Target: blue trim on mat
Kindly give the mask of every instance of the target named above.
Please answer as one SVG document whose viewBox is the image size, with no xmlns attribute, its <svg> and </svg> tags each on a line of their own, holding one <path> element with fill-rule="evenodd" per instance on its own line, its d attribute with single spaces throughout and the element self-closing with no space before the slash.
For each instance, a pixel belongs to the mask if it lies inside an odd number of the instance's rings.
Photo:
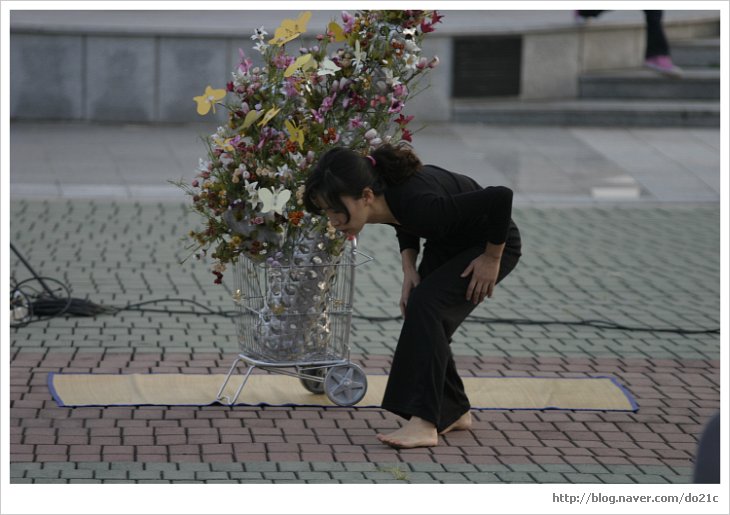
<svg viewBox="0 0 730 515">
<path fill-rule="evenodd" d="M 316 404 L 302 404 L 292 403 L 278 404 L 260 403 L 254 404 L 241 402 L 229 405 L 215 401 L 205 404 L 176 404 L 172 405 L 164 404 L 139 403 L 129 404 L 87 404 L 65 405 L 54 387 L 53 380 L 54 375 L 131 375 L 138 374 L 119 374 L 105 373 L 101 374 L 85 373 L 65 373 L 48 372 L 48 386 L 52 396 L 59 407 L 123 407 L 146 406 L 196 406 L 200 407 L 218 405 L 225 407 L 243 406 L 254 407 L 308 407 L 331 408 L 339 408 L 343 406 Z M 477 376 L 468 376 L 464 378 L 497 378 L 506 379 L 510 378 L 527 379 L 572 379 L 576 380 L 595 379 L 608 379 L 621 390 L 631 405 L 632 410 L 617 409 L 575 408 L 571 409 L 558 407 L 526 408 L 486 408 L 472 407 L 471 410 L 482 411 L 539 411 L 550 410 L 573 411 L 638 412 L 639 407 L 633 395 L 613 376 L 567 377 L 543 376 L 512 376 L 490 375 L 481 375 Z M 373 408 L 382 409 L 381 405 L 362 405 L 358 404 L 353 406 L 347 406 L 343 408 Z M 388 374 L 369 374 L 383 376 Z M 164 375 L 151 373 L 150 375 Z"/>
<path fill-rule="evenodd" d="M 48 375 L 47 382 L 49 390 L 54 400 L 59 407 L 68 407 L 63 402 L 55 388 L 53 381 L 54 376 L 58 373 L 53 372 L 49 372 Z"/>
</svg>

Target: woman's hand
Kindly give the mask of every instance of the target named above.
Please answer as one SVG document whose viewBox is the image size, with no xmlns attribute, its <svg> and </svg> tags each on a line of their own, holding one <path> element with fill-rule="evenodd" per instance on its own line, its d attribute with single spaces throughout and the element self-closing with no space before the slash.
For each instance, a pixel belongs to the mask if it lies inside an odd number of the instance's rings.
<svg viewBox="0 0 730 515">
<path fill-rule="evenodd" d="M 420 276 L 416 269 L 410 267 L 404 270 L 404 276 L 402 288 L 402 293 L 400 301 L 400 309 L 403 317 L 405 318 L 407 303 L 412 289 L 420 283 Z"/>
<path fill-rule="evenodd" d="M 473 260 L 461 275 L 462 278 L 472 275 L 469 285 L 466 292 L 466 300 L 470 300 L 476 305 L 483 301 L 485 297 L 492 297 L 500 269 L 500 263 L 501 259 L 484 253 Z"/>
</svg>

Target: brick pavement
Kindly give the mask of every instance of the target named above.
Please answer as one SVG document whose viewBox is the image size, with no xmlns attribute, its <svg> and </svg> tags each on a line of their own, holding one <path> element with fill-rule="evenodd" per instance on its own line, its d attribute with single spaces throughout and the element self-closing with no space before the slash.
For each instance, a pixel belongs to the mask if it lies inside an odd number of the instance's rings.
<svg viewBox="0 0 730 515">
<path fill-rule="evenodd" d="M 446 436 L 437 448 L 396 451 L 376 443 L 376 431 L 398 427 L 398 419 L 378 409 L 332 408 L 236 408 L 218 407 L 58 408 L 46 388 L 47 372 L 225 372 L 236 351 L 234 324 L 220 317 L 125 312 L 112 316 L 50 320 L 11 332 L 11 473 L 13 482 L 450 482 L 688 483 L 697 437 L 705 421 L 719 408 L 719 335 L 685 335 L 624 331 L 565 325 L 466 324 L 454 338 L 458 367 L 466 374 L 549 375 L 613 374 L 638 398 L 639 413 L 497 411 L 477 412 L 474 430 Z M 525 258 L 493 299 L 477 310 L 476 316 L 554 320 L 605 318 L 624 324 L 702 328 L 719 327 L 719 206 L 665 206 L 655 207 L 516 208 L 514 213 L 525 239 Z M 113 202 L 21 201 L 11 204 L 11 239 L 41 273 L 68 281 L 77 296 L 115 305 L 163 297 L 190 297 L 216 309 L 231 307 L 227 290 L 214 286 L 200 263 L 177 264 L 183 253 L 179 240 L 193 220 L 180 205 Z M 375 227 L 364 233 L 360 246 L 379 260 L 362 269 L 357 281 L 358 309 L 368 315 L 386 316 L 397 303 L 389 285 L 399 280 L 397 258 L 388 229 Z M 353 358 L 370 373 L 387 372 L 399 323 L 353 321 Z M 13 259 L 10 270 L 25 277 Z"/>
</svg>

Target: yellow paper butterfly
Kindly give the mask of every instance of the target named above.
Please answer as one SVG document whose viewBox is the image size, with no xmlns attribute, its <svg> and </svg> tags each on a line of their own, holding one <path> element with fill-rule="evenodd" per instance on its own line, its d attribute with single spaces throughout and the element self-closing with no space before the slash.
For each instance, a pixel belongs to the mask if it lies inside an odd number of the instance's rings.
<svg viewBox="0 0 730 515">
<path fill-rule="evenodd" d="M 241 129 L 246 129 L 259 119 L 263 113 L 263 111 L 250 110 L 246 115 Z"/>
<path fill-rule="evenodd" d="M 194 97 L 193 99 L 197 104 L 197 113 L 202 116 L 207 114 L 212 109 L 216 114 L 215 103 L 225 97 L 226 93 L 226 89 L 214 89 L 209 85 L 208 85 L 203 95 Z"/>
<path fill-rule="evenodd" d="M 343 30 L 336 22 L 333 21 L 328 24 L 328 31 L 334 38 L 334 42 L 341 42 L 347 40 Z"/>
<path fill-rule="evenodd" d="M 230 143 L 233 138 L 224 139 L 217 135 L 213 137 L 213 142 L 220 148 L 228 152 L 232 152 L 234 149 Z"/>
<path fill-rule="evenodd" d="M 289 139 L 290 141 L 298 143 L 300 149 L 302 149 L 304 142 L 304 131 L 301 127 L 297 127 L 293 122 L 289 120 L 285 120 L 285 126 L 289 134 Z"/>
<path fill-rule="evenodd" d="M 306 26 L 310 19 L 312 14 L 309 10 L 301 14 L 297 20 L 287 19 L 283 20 L 280 26 L 275 31 L 274 37 L 269 42 L 269 44 L 275 44 L 281 46 L 290 41 L 296 38 L 306 31 Z"/>
<path fill-rule="evenodd" d="M 281 109 L 279 108 L 271 108 L 266 113 L 263 118 L 258 124 L 259 126 L 263 126 L 267 124 Z"/>
<path fill-rule="evenodd" d="M 284 73 L 284 77 L 287 78 L 293 75 L 299 69 L 305 70 L 309 69 L 316 68 L 316 62 L 312 58 L 312 54 L 306 54 L 299 57 L 291 64 L 287 68 Z"/>
</svg>

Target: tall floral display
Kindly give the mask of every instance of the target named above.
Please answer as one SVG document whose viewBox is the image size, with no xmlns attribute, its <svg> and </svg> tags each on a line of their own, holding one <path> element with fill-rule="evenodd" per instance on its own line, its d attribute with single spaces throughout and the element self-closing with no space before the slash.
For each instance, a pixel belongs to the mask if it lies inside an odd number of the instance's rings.
<svg viewBox="0 0 730 515">
<path fill-rule="evenodd" d="M 198 114 L 205 115 L 221 106 L 228 110 L 228 123 L 206 138 L 207 158 L 200 160 L 199 173 L 190 185 L 183 185 L 193 201 L 193 210 L 204 217 L 204 228 L 190 232 L 197 257 L 208 255 L 216 261 L 213 271 L 219 284 L 228 263 L 234 262 L 242 255 L 256 262 L 291 262 L 298 244 L 312 234 L 323 235 L 322 250 L 330 255 L 338 255 L 343 246 L 343 235 L 337 233 L 324 217 L 311 216 L 304 211 L 302 194 L 308 171 L 319 155 L 332 146 L 343 145 L 365 153 L 383 142 L 412 141 L 408 125 L 413 117 L 402 114 L 407 100 L 416 92 L 418 79 L 438 63 L 438 57 L 423 57 L 420 46 L 424 35 L 432 31 L 442 17 L 435 11 L 404 11 L 374 10 L 341 14 L 341 22 L 331 21 L 325 31 L 310 38 L 313 46 L 301 47 L 312 13 L 304 12 L 296 19 L 285 19 L 271 36 L 263 26 L 252 35 L 254 52 L 260 52 L 263 64 L 258 66 L 239 48 L 240 61 L 225 89 L 207 87 L 203 95 L 195 98 Z"/>
<path fill-rule="evenodd" d="M 208 157 L 201 160 L 198 176 L 188 185 L 182 185 L 193 198 L 193 210 L 204 217 L 204 228 L 191 231 L 196 254 L 214 259 L 215 282 L 220 284 L 227 264 L 235 263 L 238 294 L 243 293 L 242 317 L 239 321 L 239 342 L 260 361 L 320 361 L 339 352 L 333 351 L 332 304 L 331 295 L 346 237 L 331 226 L 325 216 L 312 216 L 304 210 L 303 193 L 308 172 L 323 151 L 340 144 L 365 154 L 384 142 L 411 141 L 410 120 L 403 112 L 407 99 L 417 91 L 418 79 L 438 63 L 438 58 L 422 56 L 421 40 L 442 17 L 434 11 L 378 11 L 342 12 L 341 21 L 331 21 L 324 32 L 308 38 L 310 46 L 302 46 L 312 13 L 305 12 L 295 19 L 285 19 L 272 35 L 262 26 L 251 37 L 263 64 L 257 65 L 240 49 L 240 61 L 225 89 L 206 88 L 204 94 L 194 98 L 199 114 L 205 115 L 221 106 L 228 110 L 228 122 L 207 138 Z M 264 279 L 258 279 L 261 270 L 265 270 Z"/>
</svg>

